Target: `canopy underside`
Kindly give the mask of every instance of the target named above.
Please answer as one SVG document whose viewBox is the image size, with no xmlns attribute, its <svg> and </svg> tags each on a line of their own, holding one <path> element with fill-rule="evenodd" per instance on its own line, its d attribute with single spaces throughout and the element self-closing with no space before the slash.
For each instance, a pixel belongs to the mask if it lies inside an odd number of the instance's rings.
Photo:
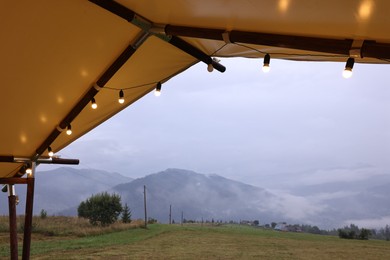
<svg viewBox="0 0 390 260">
<path fill-rule="evenodd" d="M 390 17 L 388 13 L 390 2 L 385 0 L 340 1 L 336 0 L 321 1 L 309 0 L 294 1 L 290 0 L 269 1 L 183 0 L 162 1 L 152 0 L 138 1 L 134 0 L 108 1 L 97 0 L 87 1 L 46 0 L 30 1 L 17 0 L 0 2 L 0 19 L 2 39 L 0 43 L 1 59 L 2 92 L 0 106 L 2 125 L 0 129 L 0 161 L 7 161 L 0 164 L 0 178 L 15 176 L 22 164 L 8 162 L 9 156 L 28 158 L 34 161 L 41 156 L 47 157 L 47 147 L 58 151 L 153 90 L 158 82 L 163 83 L 198 62 L 212 63 L 216 70 L 224 71 L 224 67 L 212 60 L 211 57 L 232 57 L 261 58 L 268 54 L 275 58 L 303 61 L 346 61 L 350 56 L 360 63 L 390 63 Z M 123 89 L 125 104 L 118 104 L 119 91 Z M 92 110 L 89 105 L 93 97 L 98 104 L 98 109 Z M 69 136 L 64 132 L 70 123 L 74 134 Z"/>
</svg>

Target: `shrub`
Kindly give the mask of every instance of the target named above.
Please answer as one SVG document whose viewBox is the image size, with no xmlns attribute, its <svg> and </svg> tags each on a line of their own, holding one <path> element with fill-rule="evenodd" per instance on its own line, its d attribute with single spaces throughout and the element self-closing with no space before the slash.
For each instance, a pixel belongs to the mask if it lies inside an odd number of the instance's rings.
<svg viewBox="0 0 390 260">
<path fill-rule="evenodd" d="M 147 223 L 149 224 L 153 224 L 157 223 L 157 219 L 156 219 L 149 217 Z"/>
<path fill-rule="evenodd" d="M 78 208 L 78 216 L 80 217 L 87 218 L 92 225 L 97 225 L 106 226 L 111 224 L 115 222 L 122 211 L 121 199 L 120 196 L 115 194 L 111 195 L 106 192 L 95 195 L 92 196 L 85 201 L 81 202 Z"/>
</svg>

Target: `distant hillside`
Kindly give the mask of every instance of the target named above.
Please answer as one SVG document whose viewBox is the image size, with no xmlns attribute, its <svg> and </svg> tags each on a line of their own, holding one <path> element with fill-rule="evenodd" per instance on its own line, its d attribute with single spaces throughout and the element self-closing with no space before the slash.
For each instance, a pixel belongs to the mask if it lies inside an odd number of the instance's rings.
<svg viewBox="0 0 390 260">
<path fill-rule="evenodd" d="M 78 169 L 67 167 L 63 167 L 48 171 L 37 171 L 35 185 L 34 208 L 35 214 L 38 214 L 42 209 L 46 210 L 49 214 L 56 214 L 67 209 L 79 204 L 80 202 L 93 194 L 108 190 L 118 184 L 132 181 L 132 179 L 116 173 L 112 173 L 104 171 L 91 169 Z M 17 208 L 19 214 L 23 214 L 24 210 L 25 196 L 26 187 L 23 185 L 16 185 L 16 190 L 17 194 L 20 198 L 20 203 Z M 0 210 L 2 214 L 8 214 L 8 207 L 7 203 L 0 203 Z M 7 202 L 7 193 L 0 193 L 1 201 Z"/>
<path fill-rule="evenodd" d="M 390 174 L 382 174 L 366 179 L 352 178 L 345 182 L 334 182 L 307 186 L 301 185 L 290 191 L 290 194 L 306 198 L 313 204 L 316 203 L 324 208 L 323 213 L 312 219 L 313 222 L 321 223 L 322 225 L 331 227 L 347 225 L 354 223 L 367 227 L 383 227 L 387 224 L 390 224 L 390 191 Z"/>
<path fill-rule="evenodd" d="M 176 221 L 180 221 L 182 210 L 186 219 L 201 220 L 219 219 L 223 220 L 258 219 L 262 221 L 269 221 L 276 217 L 270 209 L 272 203 L 274 203 L 277 197 L 264 189 L 241 183 L 216 175 L 207 175 L 199 174 L 191 171 L 176 169 L 168 169 L 168 170 L 154 174 L 138 179 L 126 184 L 120 184 L 111 190 L 120 194 L 123 202 L 128 204 L 132 210 L 133 216 L 137 218 L 142 218 L 143 214 L 143 186 L 146 185 L 147 193 L 148 215 L 162 222 L 168 222 L 169 217 L 169 206 L 172 205 L 172 218 Z"/>
<path fill-rule="evenodd" d="M 284 221 L 292 223 L 317 225 L 322 228 L 332 228 L 355 223 L 368 227 L 383 227 L 390 222 L 390 177 L 386 175 L 380 176 L 365 185 L 362 180 L 330 183 L 319 185 L 297 185 L 291 190 L 269 190 L 235 181 L 216 175 L 207 175 L 180 169 L 170 169 L 133 180 L 120 174 L 97 170 L 68 168 L 65 167 L 50 171 L 38 172 L 36 176 L 36 183 L 34 207 L 36 215 L 44 208 L 49 214 L 64 215 L 77 215 L 77 208 L 80 202 L 94 194 L 104 191 L 111 193 L 117 193 L 121 196 L 123 204 L 127 203 L 131 209 L 133 218 L 144 218 L 143 197 L 143 187 L 146 186 L 148 216 L 154 218 L 163 223 L 167 223 L 169 219 L 169 206 L 172 205 L 172 217 L 176 222 L 180 221 L 182 211 L 185 219 L 200 220 L 221 220 L 225 221 L 254 220 L 259 220 L 261 224 Z M 25 185 L 17 185 L 16 190 L 21 202 L 18 206 L 18 214 L 23 214 L 25 198 Z M 8 214 L 7 193 L 0 193 L 0 214 Z"/>
</svg>

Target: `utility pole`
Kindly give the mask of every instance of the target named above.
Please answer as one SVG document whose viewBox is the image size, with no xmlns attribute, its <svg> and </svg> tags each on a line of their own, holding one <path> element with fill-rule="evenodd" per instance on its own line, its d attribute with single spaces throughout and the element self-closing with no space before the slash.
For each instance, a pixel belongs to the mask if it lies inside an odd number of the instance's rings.
<svg viewBox="0 0 390 260">
<path fill-rule="evenodd" d="M 171 216 L 171 210 L 172 208 L 170 204 L 169 218 L 169 224 L 172 224 L 171 219 L 172 214 Z"/>
<path fill-rule="evenodd" d="M 144 205 L 145 221 L 145 228 L 147 228 L 147 214 L 146 199 L 146 187 L 144 184 Z"/>
<path fill-rule="evenodd" d="M 184 214 L 182 210 L 181 215 L 181 226 L 183 226 L 183 218 Z"/>
</svg>

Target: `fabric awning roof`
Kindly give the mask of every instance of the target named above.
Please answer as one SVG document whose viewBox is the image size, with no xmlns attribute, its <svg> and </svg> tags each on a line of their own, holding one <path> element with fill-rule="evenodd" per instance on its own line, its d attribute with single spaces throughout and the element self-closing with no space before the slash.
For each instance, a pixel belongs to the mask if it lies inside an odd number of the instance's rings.
<svg viewBox="0 0 390 260">
<path fill-rule="evenodd" d="M 211 57 L 235 57 L 262 58 L 268 53 L 273 58 L 307 61 L 344 61 L 353 56 L 356 62 L 369 63 L 390 63 L 390 15 L 390 2 L 385 0 L 340 1 L 288 0 L 271 1 L 181 0 L 162 1 L 150 0 L 137 1 L 133 0 L 111 1 L 94 0 L 90 1 L 45 0 L 31 1 L 14 1 L 1 2 L 0 17 L 2 38 L 0 42 L 2 91 L 0 106 L 2 125 L 0 131 L 0 177 L 11 177 L 16 175 L 23 163 L 10 162 L 16 158 L 29 158 L 34 161 L 41 156 L 46 157 L 49 145 L 54 151 L 58 151 L 153 90 L 158 82 L 163 83 L 198 62 L 211 63 L 222 72 L 224 68 Z M 125 104 L 117 103 L 120 89 L 124 92 Z M 91 109 L 89 104 L 93 96 L 98 104 L 98 110 Z M 69 136 L 64 132 L 70 123 L 74 134 Z"/>
</svg>

